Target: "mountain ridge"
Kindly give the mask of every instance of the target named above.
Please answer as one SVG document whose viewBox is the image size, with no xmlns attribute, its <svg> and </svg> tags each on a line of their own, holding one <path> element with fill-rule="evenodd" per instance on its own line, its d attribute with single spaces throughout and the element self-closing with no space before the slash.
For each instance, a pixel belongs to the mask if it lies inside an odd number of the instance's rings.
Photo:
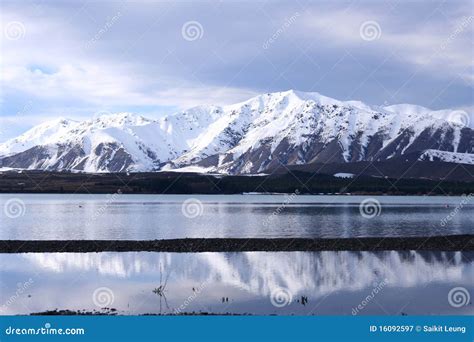
<svg viewBox="0 0 474 342">
<path fill-rule="evenodd" d="M 279 165 L 298 165 L 316 163 L 346 163 L 366 161 L 383 161 L 418 152 L 420 160 L 448 162 L 462 164 L 474 164 L 474 134 L 471 117 L 465 112 L 451 109 L 433 111 L 421 106 L 404 104 L 388 106 L 372 106 L 359 101 L 341 101 L 319 94 L 291 90 L 283 92 L 262 94 L 242 102 L 225 106 L 202 105 L 154 120 L 130 113 L 110 114 L 82 121 L 61 118 L 38 125 L 23 134 L 0 145 L 0 166 L 13 168 L 55 171 L 100 172 L 137 172 L 169 170 L 184 170 L 191 168 L 195 171 L 231 174 L 251 174 L 262 173 Z"/>
</svg>

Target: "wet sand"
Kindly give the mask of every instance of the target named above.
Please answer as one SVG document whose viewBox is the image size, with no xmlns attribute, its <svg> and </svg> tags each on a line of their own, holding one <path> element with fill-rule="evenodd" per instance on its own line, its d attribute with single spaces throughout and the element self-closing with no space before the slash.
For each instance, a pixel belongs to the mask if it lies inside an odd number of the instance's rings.
<svg viewBox="0 0 474 342">
<path fill-rule="evenodd" d="M 52 252 L 129 252 L 133 251 L 174 252 L 186 253 L 197 252 L 219 252 L 278 251 L 374 251 L 393 250 L 454 251 L 474 251 L 474 235 L 448 235 L 447 236 L 415 237 L 365 238 L 332 238 L 328 239 L 284 238 L 271 239 L 259 238 L 200 238 L 157 240 L 34 240 L 0 240 L 0 253 L 24 253 L 35 252 L 39 253 Z"/>
</svg>

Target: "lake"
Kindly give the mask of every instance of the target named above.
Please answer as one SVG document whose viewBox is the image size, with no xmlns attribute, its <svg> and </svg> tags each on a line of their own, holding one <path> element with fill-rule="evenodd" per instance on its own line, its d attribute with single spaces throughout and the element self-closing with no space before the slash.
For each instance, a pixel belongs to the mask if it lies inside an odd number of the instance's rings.
<svg viewBox="0 0 474 342">
<path fill-rule="evenodd" d="M 163 253 L 149 252 L 9 254 L 0 257 L 0 277 L 2 284 L 0 295 L 1 314 L 25 314 L 57 309 L 103 311 L 102 307 L 115 308 L 120 315 L 187 313 L 307 315 L 335 314 L 340 315 L 387 315 L 474 314 L 472 303 L 458 307 L 450 305 L 449 292 L 457 286 L 474 294 L 474 254 L 457 252 L 363 252 L 251 252 L 229 253 Z M 355 311 L 360 304 L 362 309 Z"/>
<path fill-rule="evenodd" d="M 474 314 L 472 303 L 460 306 L 450 305 L 449 293 L 458 288 L 473 294 L 474 269 L 473 252 L 356 252 L 342 251 L 338 252 L 249 252 L 227 253 L 159 253 L 155 252 L 51 253 L 2 254 L 0 260 L 0 296 L 1 314 L 25 314 L 60 309 L 115 313 L 123 315 L 188 313 L 307 315 L 361 315 Z M 260 195 L 255 194 L 211 196 L 197 195 L 83 195 L 1 194 L 0 198 L 1 214 L 0 239 L 55 240 L 78 239 L 123 239 L 140 240 L 201 237 L 214 238 L 237 237 L 316 237 L 417 236 L 473 233 L 474 208 L 468 197 L 436 197 Z"/>
<path fill-rule="evenodd" d="M 474 230 L 474 203 L 469 197 L 399 196 L 322 196 L 288 195 L 131 195 L 36 194 L 0 194 L 1 220 L 0 239 L 62 240 L 69 239 L 124 239 L 137 240 L 210 237 L 220 238 L 229 237 L 263 237 L 268 238 L 287 237 L 326 238 L 330 237 L 401 236 L 417 236 L 459 234 L 472 234 Z M 366 206 L 360 206 L 367 200 Z"/>
</svg>

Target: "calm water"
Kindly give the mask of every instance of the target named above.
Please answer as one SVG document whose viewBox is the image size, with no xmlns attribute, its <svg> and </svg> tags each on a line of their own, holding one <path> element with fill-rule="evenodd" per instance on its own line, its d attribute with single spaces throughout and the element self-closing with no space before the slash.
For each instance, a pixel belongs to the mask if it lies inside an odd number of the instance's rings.
<svg viewBox="0 0 474 342">
<path fill-rule="evenodd" d="M 117 309 L 118 314 L 172 313 L 181 308 L 181 312 L 320 315 L 325 314 L 351 315 L 356 307 L 371 295 L 358 314 L 400 315 L 431 314 L 474 314 L 473 303 L 457 308 L 449 305 L 448 294 L 453 287 L 462 287 L 474 295 L 474 254 L 397 252 L 380 253 L 358 252 L 298 252 L 198 253 L 190 254 L 145 252 L 133 253 L 59 253 L 2 255 L 0 259 L 0 278 L 2 287 L 0 293 L 1 314 L 24 314 L 56 309 L 83 310 L 101 310 L 102 306 Z M 303 306 L 301 296 L 308 297 Z M 161 286 L 162 291 L 154 291 Z"/>
<path fill-rule="evenodd" d="M 474 233 L 474 202 L 460 197 L 406 197 L 384 196 L 377 197 L 357 196 L 223 195 L 208 196 L 196 195 L 48 195 L 0 194 L 0 206 L 4 209 L 0 213 L 1 226 L 0 239 L 155 239 L 197 237 L 319 237 L 410 236 L 438 234 Z M 361 215 L 359 205 L 366 198 L 373 198 L 380 202 L 379 215 L 369 219 Z M 440 222 L 454 212 L 450 220 L 443 226 Z M 193 199 L 188 207 L 184 204 L 189 198 Z"/>
</svg>

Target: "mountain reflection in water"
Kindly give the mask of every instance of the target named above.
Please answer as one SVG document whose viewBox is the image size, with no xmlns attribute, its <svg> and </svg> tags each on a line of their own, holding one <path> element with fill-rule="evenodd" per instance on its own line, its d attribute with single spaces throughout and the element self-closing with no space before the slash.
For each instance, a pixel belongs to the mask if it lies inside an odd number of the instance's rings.
<svg viewBox="0 0 474 342">
<path fill-rule="evenodd" d="M 359 314 L 473 314 L 473 308 L 471 303 L 461 308 L 454 308 L 448 304 L 447 297 L 449 290 L 456 286 L 463 286 L 473 294 L 474 272 L 473 253 L 449 252 L 391 252 L 344 252 L 265 252 L 219 253 L 159 253 L 141 252 L 119 253 L 48 253 L 3 255 L 0 261 L 0 271 L 3 287 L 1 292 L 2 314 L 30 313 L 56 309 L 85 310 L 101 310 L 93 298 L 94 290 L 104 287 L 111 290 L 113 298 L 108 307 L 116 308 L 119 314 L 160 313 L 159 296 L 153 290 L 161 287 L 166 278 L 166 298 L 169 305 L 162 307 L 163 313 L 184 312 L 238 313 L 261 314 L 351 314 L 352 310 L 377 287 L 383 284 L 373 301 L 366 305 Z M 288 296 L 286 305 L 281 307 L 272 305 L 271 297 L 280 289 Z M 17 296 L 18 289 L 23 287 L 23 291 Z M 25 282 L 32 282 L 26 289 Z"/>
</svg>

